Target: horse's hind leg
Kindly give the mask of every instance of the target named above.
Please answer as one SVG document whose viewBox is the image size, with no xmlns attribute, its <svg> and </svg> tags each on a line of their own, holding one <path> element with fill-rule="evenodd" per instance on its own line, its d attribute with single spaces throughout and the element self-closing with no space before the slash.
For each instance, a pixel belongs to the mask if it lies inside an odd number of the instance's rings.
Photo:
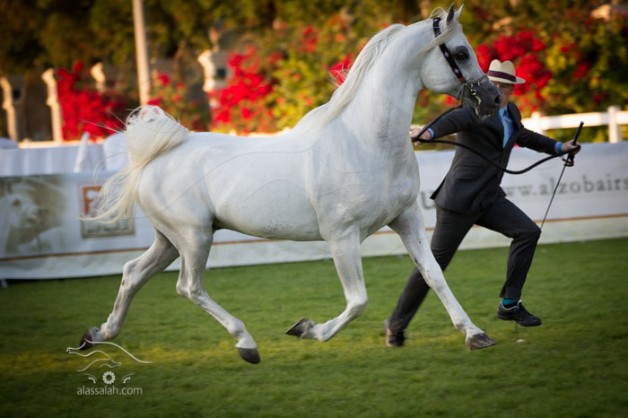
<svg viewBox="0 0 628 418">
<path fill-rule="evenodd" d="M 231 336 L 237 340 L 236 347 L 242 359 L 250 363 L 256 364 L 260 362 L 260 358 L 257 348 L 257 344 L 247 330 L 243 322 L 232 315 L 209 296 L 204 286 L 203 279 L 211 244 L 211 237 L 207 240 L 191 243 L 187 241 L 184 247 L 180 247 L 181 253 L 181 269 L 177 285 L 177 294 L 186 297 L 209 314 L 224 327 Z"/>
<path fill-rule="evenodd" d="M 421 213 L 416 203 L 389 225 L 393 230 L 399 234 L 412 259 L 430 287 L 434 290 L 446 309 L 455 327 L 466 334 L 465 342 L 471 350 L 492 346 L 496 343 L 473 323 L 455 297 L 445 280 L 442 270 L 435 259 L 430 249 Z"/>
<path fill-rule="evenodd" d="M 133 298 L 144 284 L 157 273 L 162 271 L 178 257 L 179 253 L 172 244 L 160 231 L 156 230 L 156 236 L 155 240 L 149 249 L 139 257 L 126 263 L 123 268 L 123 275 L 114 307 L 106 322 L 102 324 L 100 329 L 94 327 L 86 331 L 81 341 L 81 348 L 85 349 L 91 346 L 90 342 L 97 342 L 110 340 L 118 335 Z"/>
</svg>

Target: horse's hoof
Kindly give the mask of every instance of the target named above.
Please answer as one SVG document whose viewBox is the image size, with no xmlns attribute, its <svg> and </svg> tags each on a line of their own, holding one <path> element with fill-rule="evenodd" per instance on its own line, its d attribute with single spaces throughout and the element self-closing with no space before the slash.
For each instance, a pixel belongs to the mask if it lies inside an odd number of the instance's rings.
<svg viewBox="0 0 628 418">
<path fill-rule="evenodd" d="M 252 364 L 256 364 L 260 363 L 261 359 L 257 349 L 255 348 L 237 348 L 240 356 L 242 359 Z"/>
<path fill-rule="evenodd" d="M 98 328 L 93 327 L 89 329 L 83 334 L 83 335 L 80 342 L 79 347 L 80 350 L 85 350 L 90 348 L 93 347 L 92 341 L 93 343 L 95 336 L 95 334 L 99 331 Z"/>
<path fill-rule="evenodd" d="M 472 336 L 467 339 L 466 343 L 470 350 L 474 350 L 488 347 L 492 346 L 497 343 L 492 339 L 485 333 L 480 333 L 482 334 L 477 334 Z"/>
<path fill-rule="evenodd" d="M 292 335 L 298 337 L 304 337 L 309 330 L 314 326 L 314 322 L 306 318 L 302 318 L 297 322 L 289 329 L 286 332 L 287 335 Z"/>
</svg>

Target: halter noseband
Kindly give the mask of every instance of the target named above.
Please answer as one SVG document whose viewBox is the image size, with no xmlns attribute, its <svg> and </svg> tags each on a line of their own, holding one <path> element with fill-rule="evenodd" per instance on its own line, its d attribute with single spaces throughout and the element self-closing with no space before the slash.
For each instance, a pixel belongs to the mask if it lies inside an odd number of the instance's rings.
<svg viewBox="0 0 628 418">
<path fill-rule="evenodd" d="M 461 85 L 456 98 L 461 100 L 463 95 L 464 89 L 467 88 L 471 97 L 477 101 L 480 105 L 481 100 L 477 93 L 481 85 L 488 82 L 488 77 L 484 74 L 477 79 L 469 81 L 465 78 L 451 53 L 444 42 L 439 45 L 439 47 L 445 59 L 453 72 L 461 83 Z M 441 35 L 440 25 L 441 18 L 433 18 L 433 30 L 436 38 Z"/>
</svg>

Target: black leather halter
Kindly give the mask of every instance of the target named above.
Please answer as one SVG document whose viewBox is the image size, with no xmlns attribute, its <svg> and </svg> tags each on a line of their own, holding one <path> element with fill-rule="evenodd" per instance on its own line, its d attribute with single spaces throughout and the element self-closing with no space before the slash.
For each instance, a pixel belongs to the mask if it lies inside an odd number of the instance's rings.
<svg viewBox="0 0 628 418">
<path fill-rule="evenodd" d="M 441 43 L 439 46 L 440 49 L 447 62 L 454 73 L 461 83 L 466 83 L 467 81 L 446 45 L 445 43 Z M 440 18 L 433 18 L 433 28 L 434 34 L 436 38 L 441 35 L 440 25 Z"/>
<path fill-rule="evenodd" d="M 460 82 L 461 86 L 457 95 L 457 99 L 461 100 L 463 97 L 463 93 L 465 88 L 469 89 L 470 96 L 479 103 L 481 103 L 477 93 L 482 84 L 489 82 L 488 77 L 484 74 L 477 79 L 469 81 L 466 79 L 455 60 L 452 54 L 449 50 L 444 42 L 439 45 L 439 47 L 445 59 L 453 72 Z M 441 18 L 433 18 L 433 30 L 436 38 L 441 35 L 440 24 Z"/>
</svg>

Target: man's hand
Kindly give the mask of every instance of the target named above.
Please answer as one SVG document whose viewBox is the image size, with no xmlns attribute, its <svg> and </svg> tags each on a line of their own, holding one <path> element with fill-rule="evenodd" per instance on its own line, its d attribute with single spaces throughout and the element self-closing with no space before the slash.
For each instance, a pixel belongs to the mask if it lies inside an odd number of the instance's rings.
<svg viewBox="0 0 628 418">
<path fill-rule="evenodd" d="M 411 127 L 409 132 L 410 134 L 411 139 L 417 139 L 417 137 L 421 131 L 423 129 L 415 127 Z M 433 138 L 428 130 L 425 130 L 419 139 L 425 140 L 429 140 Z"/>
<path fill-rule="evenodd" d="M 573 155 L 577 154 L 580 150 L 580 145 L 576 144 L 575 146 L 572 142 L 573 141 L 562 142 L 562 152 L 567 153 L 569 153 Z"/>
</svg>

